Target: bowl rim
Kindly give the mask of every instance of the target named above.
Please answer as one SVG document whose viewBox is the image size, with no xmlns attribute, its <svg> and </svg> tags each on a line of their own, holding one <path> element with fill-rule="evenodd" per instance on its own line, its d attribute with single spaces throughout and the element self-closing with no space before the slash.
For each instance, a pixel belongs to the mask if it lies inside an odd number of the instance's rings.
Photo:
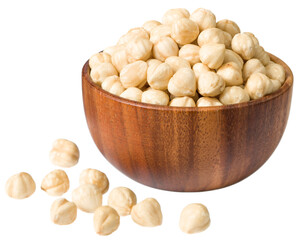
<svg viewBox="0 0 303 240">
<path fill-rule="evenodd" d="M 287 64 L 280 59 L 274 55 L 269 52 L 270 60 L 283 66 L 285 70 L 286 79 L 282 86 L 277 91 L 273 93 L 256 100 L 249 100 L 251 101 L 235 104 L 218 106 L 192 107 L 187 107 L 165 106 L 139 102 L 120 97 L 104 90 L 99 86 L 93 82 L 91 78 L 89 72 L 90 74 L 89 60 L 87 60 L 82 69 L 82 80 L 87 82 L 101 94 L 110 99 L 124 104 L 142 108 L 163 111 L 180 111 L 184 112 L 209 111 L 216 111 L 230 109 L 243 108 L 264 103 L 278 97 L 288 91 L 292 87 L 293 83 L 293 74 L 291 70 Z"/>
</svg>

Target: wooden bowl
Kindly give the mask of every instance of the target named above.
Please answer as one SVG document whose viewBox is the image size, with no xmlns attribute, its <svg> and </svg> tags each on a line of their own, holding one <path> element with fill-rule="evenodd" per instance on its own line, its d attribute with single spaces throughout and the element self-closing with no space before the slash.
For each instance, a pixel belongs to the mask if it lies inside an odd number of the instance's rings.
<svg viewBox="0 0 303 240">
<path fill-rule="evenodd" d="M 89 129 L 95 143 L 106 159 L 119 170 L 131 178 L 141 183 L 155 188 L 174 191 L 202 191 L 222 188 L 240 181 L 253 173 L 265 163 L 277 146 L 282 136 L 286 126 L 289 114 L 292 94 L 293 78 L 292 72 L 286 64 L 275 56 L 270 55 L 272 60 L 282 65 L 286 71 L 286 81 L 280 89 L 272 94 L 257 100 L 234 105 L 210 107 L 171 107 L 154 105 L 136 102 L 118 97 L 103 90 L 91 81 L 88 62 L 83 66 L 82 77 L 83 99 L 86 118 Z"/>
</svg>

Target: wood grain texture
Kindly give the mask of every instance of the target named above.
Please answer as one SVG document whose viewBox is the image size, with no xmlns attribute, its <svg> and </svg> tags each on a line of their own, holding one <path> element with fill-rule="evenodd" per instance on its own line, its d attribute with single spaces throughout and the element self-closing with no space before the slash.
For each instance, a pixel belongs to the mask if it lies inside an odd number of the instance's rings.
<svg viewBox="0 0 303 240">
<path fill-rule="evenodd" d="M 89 75 L 90 70 L 87 62 L 83 68 L 82 75 L 83 101 L 88 127 L 97 146 L 106 159 L 122 172 L 131 178 L 143 184 L 156 188 L 174 191 L 203 191 L 221 188 L 235 183 L 249 176 L 264 164 L 276 148 L 282 136 L 286 126 L 289 114 L 292 94 L 293 78 L 292 72 L 287 65 L 275 56 L 270 55 L 272 60 L 282 65 L 285 69 L 287 78 L 283 86 L 276 92 L 263 98 L 245 103 L 226 106 L 192 108 L 159 106 L 131 101 L 111 94 L 103 90 L 92 82 Z"/>
</svg>

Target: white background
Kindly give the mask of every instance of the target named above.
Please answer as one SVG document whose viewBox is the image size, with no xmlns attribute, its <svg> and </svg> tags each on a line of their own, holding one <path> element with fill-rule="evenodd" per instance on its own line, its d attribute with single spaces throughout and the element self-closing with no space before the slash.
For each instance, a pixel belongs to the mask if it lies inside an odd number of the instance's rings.
<svg viewBox="0 0 303 240">
<path fill-rule="evenodd" d="M 48 155 L 52 142 L 58 138 L 67 138 L 77 143 L 81 152 L 81 157 L 78 165 L 66 170 L 71 182 L 70 191 L 63 196 L 71 199 L 71 190 L 78 186 L 78 175 L 85 168 L 96 168 L 106 173 L 110 181 L 110 190 L 117 186 L 128 186 L 136 192 L 139 202 L 147 197 L 154 197 L 161 203 L 164 217 L 162 226 L 154 228 L 144 228 L 134 223 L 129 216 L 122 218 L 119 230 L 106 238 L 111 239 L 242 239 L 303 239 L 302 224 L 303 207 L 302 188 L 303 179 L 302 138 L 302 61 L 302 13 L 299 6 L 299 1 L 167 1 L 63 1 L 1 0 L 0 11 L 1 36 L 0 41 L 0 62 L 1 76 L 0 95 L 1 113 L 0 122 L 0 239 L 101 239 L 94 231 L 92 221 L 93 215 L 78 211 L 78 219 L 70 226 L 56 226 L 49 220 L 49 208 L 55 198 L 40 190 L 41 180 L 47 173 L 56 168 L 49 162 Z M 158 190 L 146 187 L 133 181 L 119 172 L 106 161 L 96 148 L 87 127 L 82 104 L 81 81 L 81 69 L 86 60 L 94 53 L 116 43 L 117 39 L 130 28 L 140 26 L 147 20 L 153 19 L 160 20 L 166 9 L 185 6 L 190 12 L 199 7 L 208 8 L 216 14 L 218 20 L 226 18 L 236 21 L 242 30 L 255 33 L 264 48 L 284 60 L 292 68 L 295 78 L 295 83 L 291 110 L 287 128 L 278 147 L 267 163 L 258 171 L 247 179 L 233 186 L 215 191 L 196 193 L 177 193 Z M 204 232 L 188 236 L 178 229 L 178 220 L 182 207 L 193 202 L 201 202 L 208 207 L 212 221 L 210 227 Z M 5 193 L 4 186 L 7 178 L 20 171 L 30 172 L 37 184 L 37 190 L 33 196 L 22 201 L 9 198 Z"/>
</svg>

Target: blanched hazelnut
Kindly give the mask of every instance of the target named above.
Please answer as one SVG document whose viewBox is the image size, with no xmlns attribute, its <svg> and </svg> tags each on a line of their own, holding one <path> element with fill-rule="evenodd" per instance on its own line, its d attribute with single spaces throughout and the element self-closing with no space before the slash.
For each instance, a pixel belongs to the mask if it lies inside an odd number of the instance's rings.
<svg viewBox="0 0 303 240">
<path fill-rule="evenodd" d="M 281 65 L 274 63 L 269 63 L 266 67 L 266 75 L 271 79 L 277 80 L 282 84 L 284 83 L 285 79 L 285 69 Z"/>
<path fill-rule="evenodd" d="M 207 65 L 209 68 L 214 69 L 218 69 L 222 64 L 224 60 L 225 52 L 225 45 L 223 44 L 210 43 L 208 44 L 204 44 L 201 48 L 199 52 L 201 62 Z"/>
<path fill-rule="evenodd" d="M 7 195 L 12 198 L 18 199 L 22 199 L 30 197 L 35 191 L 36 189 L 36 185 L 31 175 L 25 172 L 21 172 L 19 173 L 14 175 L 10 177 L 7 181 L 5 186 Z"/>
<path fill-rule="evenodd" d="M 176 97 L 173 99 L 171 101 L 169 105 L 169 106 L 180 107 L 194 107 L 196 106 L 195 101 L 191 98 L 186 96 L 184 97 Z"/>
<path fill-rule="evenodd" d="M 199 28 L 197 24 L 191 20 L 187 18 L 181 18 L 172 24 L 171 36 L 178 44 L 183 45 L 188 44 L 192 42 L 198 37 L 199 33 Z"/>
<path fill-rule="evenodd" d="M 171 25 L 177 21 L 178 20 L 182 18 L 189 18 L 190 14 L 185 8 L 178 8 L 174 9 L 171 9 L 165 12 L 164 16 L 162 18 L 162 23 L 167 25 Z"/>
<path fill-rule="evenodd" d="M 216 98 L 208 97 L 202 97 L 198 99 L 197 103 L 197 107 L 201 107 L 214 106 L 220 106 L 224 105 Z"/>
<path fill-rule="evenodd" d="M 174 73 L 173 69 L 166 63 L 161 63 L 158 65 L 154 64 L 148 67 L 147 74 L 147 81 L 150 86 L 154 89 L 159 90 L 166 90 L 170 79 L 173 75 Z"/>
<path fill-rule="evenodd" d="M 262 46 L 258 45 L 256 46 L 255 47 L 255 53 L 254 58 L 256 58 L 260 60 L 265 67 L 270 61 L 270 58 L 268 54 L 267 54 Z"/>
<path fill-rule="evenodd" d="M 162 224 L 162 214 L 160 205 L 156 199 L 152 198 L 147 198 L 133 207 L 131 212 L 131 216 L 133 220 L 133 221 L 142 226 L 153 227 L 158 226 Z"/>
<path fill-rule="evenodd" d="M 229 62 L 233 62 L 237 64 L 242 70 L 244 63 L 243 59 L 238 55 L 238 54 L 231 50 L 227 49 L 225 51 L 224 62 L 223 62 L 224 64 Z"/>
<path fill-rule="evenodd" d="M 240 33 L 240 29 L 238 25 L 233 21 L 227 19 L 223 19 L 223 20 L 218 21 L 216 25 L 216 27 L 228 33 L 233 37 L 238 33 Z"/>
<path fill-rule="evenodd" d="M 133 28 L 131 29 L 125 34 L 120 38 L 117 44 L 117 45 L 126 44 L 138 38 L 142 38 L 149 39 L 149 35 L 147 31 L 145 31 L 145 29 L 141 27 L 137 27 L 139 28 Z"/>
<path fill-rule="evenodd" d="M 150 34 L 150 41 L 154 44 L 158 42 L 161 38 L 166 37 L 170 37 L 171 35 L 171 26 L 169 25 L 161 25 L 154 27 Z"/>
<path fill-rule="evenodd" d="M 108 54 L 104 52 L 101 52 L 97 53 L 90 57 L 89 62 L 90 69 L 91 68 L 93 68 L 102 63 L 109 62 L 107 63 L 111 63 L 111 56 Z"/>
<path fill-rule="evenodd" d="M 233 62 L 223 64 L 217 71 L 217 74 L 220 75 L 225 82 L 227 87 L 228 86 L 239 85 L 243 84 L 242 72 L 240 68 L 237 64 Z"/>
<path fill-rule="evenodd" d="M 79 154 L 80 156 L 79 150 L 76 144 L 68 140 L 64 139 L 57 139 L 53 144 L 53 146 L 49 156 L 52 163 L 55 165 L 62 167 L 71 167 L 77 164 L 79 159 Z"/>
<path fill-rule="evenodd" d="M 109 76 L 111 77 L 107 77 L 102 84 L 102 89 L 103 89 L 115 95 L 117 95 L 119 96 L 125 89 L 122 85 L 118 76 Z"/>
<path fill-rule="evenodd" d="M 126 51 L 128 55 L 128 60 L 130 63 L 133 62 L 140 60 L 141 60 L 145 61 L 149 59 L 151 55 L 153 45 L 151 41 L 148 39 L 142 38 L 138 38 L 130 42 L 126 45 Z"/>
<path fill-rule="evenodd" d="M 228 33 L 223 31 L 224 37 L 224 43 L 227 49 L 228 47 L 230 50 L 231 46 L 232 36 Z"/>
<path fill-rule="evenodd" d="M 79 181 L 80 185 L 87 184 L 91 184 L 95 185 L 99 188 L 101 189 L 101 193 L 103 194 L 107 192 L 109 187 L 109 181 L 106 175 L 102 172 L 98 170 L 89 168 L 84 170 L 83 170 L 80 175 L 80 179 Z"/>
<path fill-rule="evenodd" d="M 146 103 L 160 105 L 168 105 L 169 101 L 169 97 L 168 94 L 163 91 L 159 90 L 152 89 L 150 88 L 142 93 L 142 95 L 141 102 Z"/>
<path fill-rule="evenodd" d="M 249 32 L 243 32 L 243 34 L 245 34 L 251 37 L 253 41 L 255 46 L 258 46 L 259 45 L 259 41 L 258 40 L 253 33 Z"/>
<path fill-rule="evenodd" d="M 282 85 L 280 81 L 279 80 L 271 79 L 272 83 L 272 89 L 271 93 L 272 93 L 278 90 L 281 86 Z"/>
<path fill-rule="evenodd" d="M 120 80 L 124 88 L 133 87 L 135 87 L 141 84 L 146 81 L 147 77 L 147 63 L 143 61 L 140 60 L 129 64 L 123 67 L 120 73 Z"/>
<path fill-rule="evenodd" d="M 67 225 L 72 223 L 76 220 L 77 214 L 77 206 L 72 202 L 70 202 L 63 198 L 61 198 L 54 201 L 51 207 L 50 214 L 52 222 L 59 225 Z"/>
<path fill-rule="evenodd" d="M 114 75 L 118 75 L 118 73 L 116 69 L 115 68 L 112 63 L 103 63 L 99 65 L 98 65 L 94 68 L 91 69 L 91 73 L 90 74 L 92 81 L 98 85 L 101 86 L 101 85 L 106 77 L 112 76 Z"/>
<path fill-rule="evenodd" d="M 172 94 L 177 97 L 188 96 L 194 96 L 196 91 L 196 81 L 194 73 L 190 68 L 181 68 L 176 72 L 170 80 L 168 86 L 168 91 Z"/>
<path fill-rule="evenodd" d="M 222 93 L 225 87 L 225 83 L 221 76 L 213 72 L 209 71 L 207 72 L 202 72 L 199 77 L 198 82 L 198 91 L 201 95 L 206 96 L 214 97 L 217 96 Z"/>
<path fill-rule="evenodd" d="M 208 28 L 200 33 L 198 39 L 198 44 L 200 47 L 204 45 L 204 44 L 213 43 L 221 44 L 225 44 L 225 40 L 226 41 L 224 32 L 220 29 L 216 28 Z M 228 47 L 227 45 L 226 47 Z"/>
<path fill-rule="evenodd" d="M 90 213 L 95 211 L 98 207 L 102 206 L 102 190 L 95 185 L 93 184 L 85 184 L 81 185 L 72 192 L 72 199 L 79 209 L 85 212 L 89 212 Z"/>
<path fill-rule="evenodd" d="M 121 72 L 122 68 L 128 64 L 129 64 L 129 60 L 128 55 L 125 48 L 118 50 L 112 53 L 111 60 L 113 65 L 119 73 Z"/>
<path fill-rule="evenodd" d="M 162 24 L 158 21 L 154 20 L 148 20 L 150 21 L 146 21 L 143 25 L 142 28 L 143 26 L 144 30 L 150 34 L 153 29 L 158 26 Z"/>
<path fill-rule="evenodd" d="M 123 93 L 121 93 L 120 97 L 135 101 L 140 102 L 141 102 L 142 94 L 143 93 L 139 88 L 133 87 L 129 87 L 131 88 L 127 88 Z"/>
<path fill-rule="evenodd" d="M 251 99 L 257 99 L 269 94 L 273 91 L 273 85 L 272 80 L 268 78 L 265 74 L 257 72 L 255 73 L 254 73 L 249 77 L 245 86 L 245 89 L 248 93 Z"/>
<path fill-rule="evenodd" d="M 177 43 L 171 38 L 169 37 L 164 37 L 154 44 L 153 50 L 153 54 L 154 58 L 159 59 L 157 60 L 163 61 L 167 58 L 171 56 L 178 56 L 179 50 Z"/>
<path fill-rule="evenodd" d="M 238 86 L 233 86 L 231 87 L 226 87 L 223 92 L 220 96 L 219 98 L 220 102 L 224 104 L 225 105 L 240 103 L 249 101 L 250 99 L 249 95 L 248 94 L 245 90 Z"/>
<path fill-rule="evenodd" d="M 120 224 L 120 217 L 116 211 L 116 210 L 109 206 L 102 206 L 98 208 L 97 208 L 95 212 L 94 213 L 94 228 L 97 234 L 102 235 L 108 235 L 112 233 L 117 230 Z"/>
<path fill-rule="evenodd" d="M 190 233 L 189 234 L 201 232 L 205 230 L 209 227 L 210 223 L 210 218 L 208 210 L 203 204 L 195 203 L 186 206 L 182 211 L 180 217 L 179 225 L 181 230 L 186 233 Z"/>
<path fill-rule="evenodd" d="M 200 32 L 208 28 L 211 28 L 216 27 L 216 18 L 214 14 L 210 11 L 206 9 L 201 8 L 197 8 L 190 16 L 190 19 L 198 24 Z"/>
<path fill-rule="evenodd" d="M 52 196 L 60 196 L 67 192 L 69 188 L 69 180 L 67 174 L 62 170 L 61 170 L 58 169 L 51 172 L 45 176 L 41 184 L 41 189 L 47 193 Z"/>
<path fill-rule="evenodd" d="M 108 197 L 108 205 L 115 209 L 121 217 L 122 216 L 130 215 L 132 207 L 137 204 L 137 199 L 135 194 L 131 189 L 124 187 L 118 187 L 113 189 L 110 193 Z"/>
<path fill-rule="evenodd" d="M 244 60 L 248 60 L 254 57 L 255 53 L 255 44 L 253 39 L 250 35 L 243 33 L 238 33 L 233 37 L 231 45 L 232 45 L 232 50 L 240 55 Z"/>
<path fill-rule="evenodd" d="M 205 72 L 209 71 L 210 71 L 210 70 L 206 64 L 201 63 L 198 63 L 194 64 L 193 68 L 192 68 L 194 72 L 196 80 L 198 81 L 199 77 L 201 73 L 207 71 Z"/>
<path fill-rule="evenodd" d="M 120 44 L 122 45 L 118 45 L 108 46 L 110 47 L 105 48 L 103 52 L 109 54 L 111 56 L 117 51 L 123 50 L 125 49 L 125 45 L 127 44 Z"/>
<path fill-rule="evenodd" d="M 266 74 L 266 70 L 264 66 L 260 60 L 255 58 L 249 60 L 244 64 L 243 71 L 243 76 L 245 83 L 247 80 L 253 73 L 258 72 L 265 74 Z"/>
<path fill-rule="evenodd" d="M 200 62 L 200 58 L 199 53 L 200 47 L 196 45 L 192 44 L 187 44 L 183 46 L 182 46 L 180 50 L 179 51 L 179 57 L 183 58 L 184 59 L 189 62 L 192 67 L 195 64 Z"/>
<path fill-rule="evenodd" d="M 189 62 L 181 57 L 176 56 L 173 56 L 166 58 L 165 63 L 166 63 L 172 68 L 173 72 L 174 73 L 178 71 L 179 69 L 184 68 L 188 68 L 190 69 L 191 67 Z"/>
</svg>

